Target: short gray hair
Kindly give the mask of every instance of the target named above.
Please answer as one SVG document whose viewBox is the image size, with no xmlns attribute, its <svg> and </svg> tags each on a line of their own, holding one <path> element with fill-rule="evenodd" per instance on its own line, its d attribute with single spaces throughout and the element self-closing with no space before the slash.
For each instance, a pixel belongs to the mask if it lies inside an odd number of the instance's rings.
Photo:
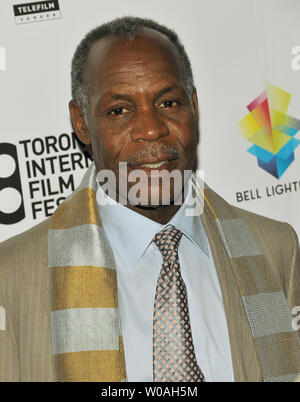
<svg viewBox="0 0 300 402">
<path fill-rule="evenodd" d="M 191 96 L 193 92 L 194 86 L 193 76 L 190 62 L 185 50 L 176 33 L 172 30 L 152 20 L 135 17 L 121 17 L 101 25 L 95 28 L 88 33 L 79 44 L 75 52 L 72 60 L 71 77 L 72 96 L 82 110 L 85 116 L 88 113 L 90 104 L 90 90 L 84 81 L 84 75 L 87 63 L 89 52 L 93 44 L 99 40 L 107 36 L 132 38 L 137 33 L 146 28 L 156 31 L 164 35 L 176 48 L 182 61 L 184 83 L 189 94 Z"/>
</svg>

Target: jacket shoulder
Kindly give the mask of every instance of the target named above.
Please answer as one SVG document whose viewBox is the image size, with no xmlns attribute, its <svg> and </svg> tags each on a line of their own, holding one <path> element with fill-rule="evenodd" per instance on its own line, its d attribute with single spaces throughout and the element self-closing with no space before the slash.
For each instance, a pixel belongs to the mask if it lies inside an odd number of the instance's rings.
<svg viewBox="0 0 300 402">
<path fill-rule="evenodd" d="M 210 191 L 215 202 L 219 204 L 220 208 L 223 208 L 225 203 L 232 211 L 232 216 L 239 219 L 243 222 L 267 260 L 267 266 L 260 265 L 262 270 L 266 269 L 271 271 L 274 276 L 278 281 L 291 305 L 300 304 L 300 288 L 298 284 L 300 283 L 300 254 L 299 241 L 296 232 L 290 224 L 266 217 L 243 209 L 230 204 L 220 196 L 207 186 L 208 190 Z M 233 234 L 235 241 L 239 241 L 239 233 Z"/>
<path fill-rule="evenodd" d="M 19 271 L 29 265 L 32 268 L 32 261 L 41 262 L 47 262 L 47 241 L 50 218 L 49 218 L 28 230 L 5 241 L 0 244 L 0 272 L 3 274 Z"/>
<path fill-rule="evenodd" d="M 247 226 L 254 236 L 254 237 L 259 239 L 263 243 L 268 243 L 274 245 L 279 242 L 279 244 L 283 244 L 287 247 L 296 241 L 296 244 L 298 244 L 298 239 L 296 234 L 293 228 L 290 224 L 245 210 L 234 206 L 231 206 L 233 210 L 238 218 L 243 220 Z"/>
<path fill-rule="evenodd" d="M 292 226 L 285 222 L 284 222 L 251 212 L 233 205 L 228 202 L 208 186 L 206 184 L 206 188 L 212 200 L 219 206 L 220 210 L 224 210 L 224 208 L 232 211 L 232 216 L 243 221 L 254 238 L 261 247 L 269 250 L 278 246 L 279 248 L 284 247 L 287 251 L 299 244 L 297 236 Z"/>
<path fill-rule="evenodd" d="M 269 218 L 235 207 L 233 208 L 237 216 L 244 221 L 250 232 L 263 252 L 269 264 L 269 267 L 281 285 L 288 300 L 292 307 L 295 303 L 299 305 L 300 299 L 300 256 L 299 241 L 296 232 L 290 224 Z"/>
</svg>

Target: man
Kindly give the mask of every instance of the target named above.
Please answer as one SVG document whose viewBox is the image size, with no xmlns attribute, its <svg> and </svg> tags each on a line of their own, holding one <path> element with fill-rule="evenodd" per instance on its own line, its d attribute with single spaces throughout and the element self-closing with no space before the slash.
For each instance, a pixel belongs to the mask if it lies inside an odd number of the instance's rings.
<svg viewBox="0 0 300 402">
<path fill-rule="evenodd" d="M 203 193 L 194 174 L 184 177 L 185 172 L 195 171 L 198 136 L 198 105 L 189 60 L 175 33 L 152 21 L 130 17 L 115 20 L 90 32 L 77 48 L 72 65 L 72 100 L 69 106 L 75 131 L 82 142 L 91 145 L 94 163 L 87 172 L 79 188 L 59 207 L 51 218 L 27 232 L 3 243 L 0 249 L 1 257 L 0 304 L 6 311 L 6 331 L 0 331 L 0 379 L 6 381 L 295 381 L 300 372 L 299 335 L 293 326 L 291 310 L 300 304 L 300 256 L 297 236 L 290 226 L 231 206 L 206 186 Z M 166 175 L 180 172 L 166 190 L 161 179 L 152 183 L 153 176 Z M 204 202 L 202 215 L 187 213 L 194 193 L 197 206 Z M 117 180 L 103 180 L 102 172 L 112 172 Z M 181 195 L 183 204 L 177 202 Z"/>
</svg>

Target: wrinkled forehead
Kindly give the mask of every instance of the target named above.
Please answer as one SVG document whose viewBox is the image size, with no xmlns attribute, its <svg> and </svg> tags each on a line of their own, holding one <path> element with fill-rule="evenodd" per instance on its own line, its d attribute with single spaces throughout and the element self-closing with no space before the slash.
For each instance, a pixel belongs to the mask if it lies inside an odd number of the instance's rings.
<svg viewBox="0 0 300 402">
<path fill-rule="evenodd" d="M 145 29 L 131 37 L 106 37 L 95 42 L 92 46 L 89 53 L 86 71 L 85 72 L 85 82 L 91 88 L 98 87 L 107 76 L 124 68 L 130 66 L 147 65 L 149 69 L 154 68 L 159 62 L 160 68 L 164 68 L 168 71 L 172 71 L 176 73 L 179 79 L 183 79 L 183 65 L 178 51 L 174 44 L 166 37 L 162 34 L 151 29 Z"/>
</svg>

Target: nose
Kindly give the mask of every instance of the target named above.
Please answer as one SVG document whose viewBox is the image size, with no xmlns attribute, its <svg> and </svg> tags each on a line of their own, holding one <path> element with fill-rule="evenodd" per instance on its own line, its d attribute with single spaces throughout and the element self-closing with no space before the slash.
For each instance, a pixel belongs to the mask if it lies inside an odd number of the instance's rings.
<svg viewBox="0 0 300 402">
<path fill-rule="evenodd" d="M 133 142 L 142 141 L 157 141 L 160 137 L 167 136 L 169 132 L 168 127 L 159 114 L 156 110 L 151 110 L 147 109 L 139 112 L 132 123 L 133 123 L 131 130 L 131 138 Z"/>
</svg>

